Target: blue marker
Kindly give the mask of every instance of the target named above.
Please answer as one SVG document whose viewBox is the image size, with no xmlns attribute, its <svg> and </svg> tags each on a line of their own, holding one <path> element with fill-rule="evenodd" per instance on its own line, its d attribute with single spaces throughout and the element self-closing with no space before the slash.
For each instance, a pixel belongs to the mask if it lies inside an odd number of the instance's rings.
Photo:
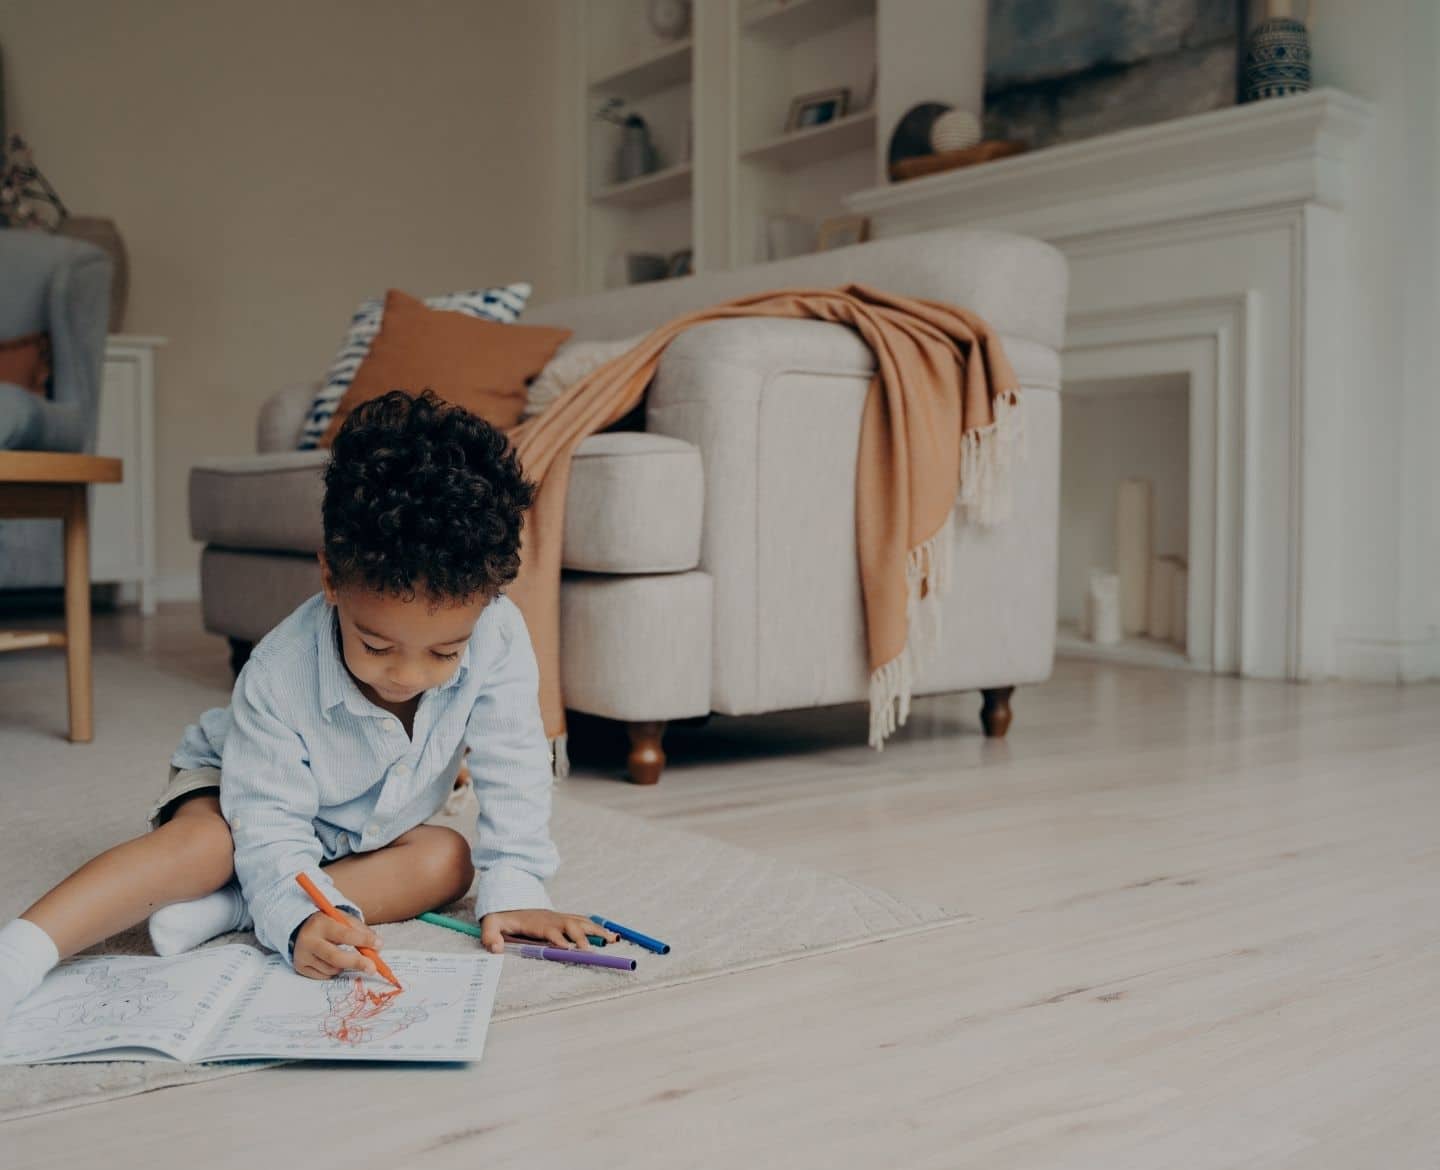
<svg viewBox="0 0 1440 1170">
<path fill-rule="evenodd" d="M 597 915 L 590 915 L 591 921 L 617 934 L 622 938 L 639 945 L 656 954 L 668 954 L 671 949 L 669 945 L 632 929 Z"/>
</svg>

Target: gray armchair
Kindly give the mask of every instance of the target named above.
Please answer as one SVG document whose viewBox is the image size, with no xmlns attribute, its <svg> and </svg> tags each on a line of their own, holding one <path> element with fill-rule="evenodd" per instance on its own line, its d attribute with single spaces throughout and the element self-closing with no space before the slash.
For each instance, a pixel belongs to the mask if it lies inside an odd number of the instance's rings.
<svg viewBox="0 0 1440 1170">
<path fill-rule="evenodd" d="M 50 334 L 54 392 L 48 402 L 16 386 L 0 384 L 0 448 L 81 451 L 93 450 L 98 418 L 98 404 L 107 328 L 112 265 L 105 253 L 91 244 L 32 230 L 0 229 L 0 340 L 42 331 Z M 0 521 L 0 589 L 60 585 L 62 564 L 60 524 L 43 520 Z"/>
</svg>

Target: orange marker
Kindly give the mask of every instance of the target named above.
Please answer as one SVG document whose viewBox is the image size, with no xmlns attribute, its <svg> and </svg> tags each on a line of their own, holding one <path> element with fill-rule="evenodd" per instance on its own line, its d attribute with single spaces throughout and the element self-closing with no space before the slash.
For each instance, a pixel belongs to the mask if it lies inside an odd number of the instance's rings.
<svg viewBox="0 0 1440 1170">
<path fill-rule="evenodd" d="M 325 896 L 307 875 L 302 872 L 296 875 L 297 882 L 324 915 L 340 923 L 349 924 L 353 923 L 353 918 L 338 910 Z M 362 955 L 370 959 L 375 965 L 377 972 L 398 990 L 403 990 L 402 986 L 389 967 L 372 948 L 362 946 L 356 948 Z"/>
</svg>

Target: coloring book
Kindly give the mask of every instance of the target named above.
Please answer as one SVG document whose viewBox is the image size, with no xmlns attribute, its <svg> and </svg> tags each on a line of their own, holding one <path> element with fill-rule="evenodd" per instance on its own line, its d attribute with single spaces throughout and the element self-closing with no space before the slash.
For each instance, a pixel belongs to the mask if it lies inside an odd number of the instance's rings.
<svg viewBox="0 0 1440 1170">
<path fill-rule="evenodd" d="M 166 959 L 128 956 L 90 956 L 69 960 L 52 971 L 39 988 L 20 1003 L 0 1033 L 0 1064 L 130 1060 L 212 1061 L 254 1059 L 297 1059 L 474 1062 L 481 1058 L 502 964 L 502 957 L 484 953 L 385 952 L 384 957 L 405 989 L 399 992 L 379 978 L 345 974 L 324 982 L 297 975 L 283 958 L 243 945 L 224 945 Z"/>
</svg>

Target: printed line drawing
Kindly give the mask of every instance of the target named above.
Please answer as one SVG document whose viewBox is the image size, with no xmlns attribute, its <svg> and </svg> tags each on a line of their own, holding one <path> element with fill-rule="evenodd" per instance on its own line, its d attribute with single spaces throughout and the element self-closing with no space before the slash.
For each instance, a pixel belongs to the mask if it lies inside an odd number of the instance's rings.
<svg viewBox="0 0 1440 1170">
<path fill-rule="evenodd" d="M 195 1016 L 169 1015 L 163 1009 L 178 996 L 166 979 L 150 977 L 154 968 L 146 967 L 113 974 L 108 965 L 97 965 L 86 974 L 85 981 L 93 990 L 64 997 L 29 1011 L 19 1010 L 10 1024 L 16 1030 L 51 1030 L 74 1031 L 94 1027 L 140 1024 L 169 1030 L 192 1029 L 195 1023 Z"/>
</svg>

